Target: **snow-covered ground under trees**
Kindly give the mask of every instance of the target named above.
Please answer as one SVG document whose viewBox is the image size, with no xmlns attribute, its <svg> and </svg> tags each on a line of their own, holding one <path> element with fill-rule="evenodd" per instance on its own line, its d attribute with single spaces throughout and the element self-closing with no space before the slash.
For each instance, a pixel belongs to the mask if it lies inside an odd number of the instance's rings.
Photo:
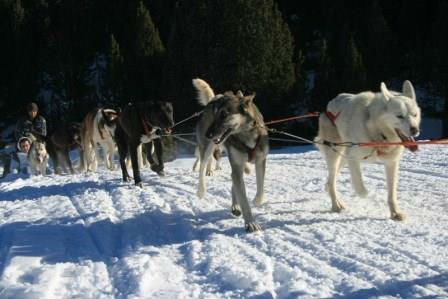
<svg viewBox="0 0 448 299">
<path fill-rule="evenodd" d="M 400 208 L 408 217 L 403 223 L 389 220 L 383 167 L 378 164 L 364 165 L 364 176 L 370 195 L 363 200 L 353 195 L 347 168 L 343 170 L 337 187 L 348 208 L 343 214 L 330 213 L 330 200 L 324 190 L 326 167 L 319 153 L 311 147 L 298 147 L 274 152 L 268 156 L 266 183 L 266 202 L 262 207 L 252 209 L 263 232 L 252 234 L 245 233 L 242 220 L 230 216 L 230 168 L 226 158 L 222 161 L 223 169 L 208 179 L 208 193 L 205 200 L 196 199 L 197 173 L 192 173 L 193 158 L 178 159 L 166 164 L 166 177 L 158 177 L 147 168 L 143 170 L 144 189 L 137 188 L 131 183 L 122 183 L 120 170 L 94 173 L 60 176 L 28 177 L 15 174 L 0 182 L 0 298 L 64 298 L 100 299 L 105 298 L 211 298 L 389 298 L 448 298 L 448 146 L 425 146 L 415 154 L 406 151 L 401 164 L 398 191 Z M 252 198 L 255 193 L 255 178 L 253 174 L 246 178 L 248 194 Z"/>
</svg>

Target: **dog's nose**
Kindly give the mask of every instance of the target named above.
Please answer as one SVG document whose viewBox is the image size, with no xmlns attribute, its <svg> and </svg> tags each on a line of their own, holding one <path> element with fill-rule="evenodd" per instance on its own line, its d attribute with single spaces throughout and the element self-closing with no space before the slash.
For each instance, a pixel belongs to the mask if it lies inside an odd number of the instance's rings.
<svg viewBox="0 0 448 299">
<path fill-rule="evenodd" d="M 419 134 L 419 129 L 416 127 L 411 127 L 410 130 L 412 136 L 418 136 Z"/>
</svg>

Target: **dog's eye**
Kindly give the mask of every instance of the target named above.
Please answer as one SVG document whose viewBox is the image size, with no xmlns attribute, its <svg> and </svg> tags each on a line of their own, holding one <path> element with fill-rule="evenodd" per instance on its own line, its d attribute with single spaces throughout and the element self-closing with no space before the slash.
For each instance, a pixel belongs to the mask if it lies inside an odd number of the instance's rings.
<svg viewBox="0 0 448 299">
<path fill-rule="evenodd" d="M 223 110 L 220 112 L 220 117 L 223 119 L 227 117 L 229 113 L 227 111 Z"/>
</svg>

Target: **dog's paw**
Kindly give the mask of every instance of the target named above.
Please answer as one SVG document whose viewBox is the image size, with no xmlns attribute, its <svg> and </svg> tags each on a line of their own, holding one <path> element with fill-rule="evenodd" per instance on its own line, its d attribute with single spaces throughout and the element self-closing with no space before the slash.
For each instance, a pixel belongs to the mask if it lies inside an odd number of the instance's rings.
<svg viewBox="0 0 448 299">
<path fill-rule="evenodd" d="M 264 200 L 264 195 L 256 195 L 256 196 L 253 201 L 256 206 L 259 207 L 263 204 Z"/>
<path fill-rule="evenodd" d="M 158 173 L 162 171 L 163 173 L 163 168 L 162 166 L 157 164 L 154 164 L 150 166 L 150 169 L 155 172 Z"/>
<path fill-rule="evenodd" d="M 143 188 L 143 183 L 141 182 L 136 182 L 135 185 L 136 186 L 140 188 Z"/>
<path fill-rule="evenodd" d="M 241 209 L 239 205 L 233 205 L 231 208 L 231 212 L 233 216 L 238 217 L 240 217 L 242 214 Z"/>
<path fill-rule="evenodd" d="M 204 190 L 201 188 L 200 187 L 196 194 L 199 199 L 203 199 L 205 194 L 205 190 Z"/>
<path fill-rule="evenodd" d="M 213 171 L 211 170 L 207 170 L 206 172 L 206 176 L 213 176 Z"/>
<path fill-rule="evenodd" d="M 164 177 L 165 175 L 165 174 L 164 170 L 160 170 L 162 171 L 158 171 L 157 173 L 160 177 Z"/>
<path fill-rule="evenodd" d="M 332 204 L 332 212 L 336 212 L 338 213 L 342 212 L 345 208 L 345 207 L 341 202 L 337 201 L 337 202 Z"/>
<path fill-rule="evenodd" d="M 365 198 L 367 197 L 369 192 L 368 191 L 365 187 L 360 187 L 362 188 L 358 188 L 358 190 L 355 190 L 356 194 L 361 198 Z"/>
<path fill-rule="evenodd" d="M 391 219 L 395 221 L 404 221 L 406 217 L 405 214 L 397 212 L 391 214 Z"/>
<path fill-rule="evenodd" d="M 257 223 L 253 222 L 248 222 L 250 223 L 246 223 L 245 227 L 246 231 L 247 232 L 249 233 L 261 231 L 261 228 Z"/>
</svg>

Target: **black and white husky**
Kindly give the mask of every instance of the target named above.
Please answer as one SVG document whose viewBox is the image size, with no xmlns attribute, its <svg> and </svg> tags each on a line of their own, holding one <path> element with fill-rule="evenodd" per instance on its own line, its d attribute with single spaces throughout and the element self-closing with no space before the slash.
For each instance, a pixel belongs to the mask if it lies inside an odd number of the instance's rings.
<svg viewBox="0 0 448 299">
<path fill-rule="evenodd" d="M 203 198 L 206 192 L 205 177 L 208 162 L 216 148 L 221 144 L 225 145 L 228 155 L 232 170 L 232 214 L 236 216 L 243 214 L 246 229 L 249 233 L 261 229 L 255 221 L 247 197 L 243 177 L 244 170 L 247 162 L 255 162 L 256 170 L 257 192 L 254 200 L 257 205 L 261 205 L 264 198 L 264 185 L 266 158 L 269 149 L 268 140 L 268 134 L 261 114 L 253 102 L 255 95 L 246 96 L 240 91 L 236 94 L 229 92 L 216 95 L 208 83 L 200 79 L 193 79 L 193 85 L 198 90 L 198 102 L 205 107 L 197 126 L 196 131 L 200 160 L 198 197 Z"/>
</svg>

